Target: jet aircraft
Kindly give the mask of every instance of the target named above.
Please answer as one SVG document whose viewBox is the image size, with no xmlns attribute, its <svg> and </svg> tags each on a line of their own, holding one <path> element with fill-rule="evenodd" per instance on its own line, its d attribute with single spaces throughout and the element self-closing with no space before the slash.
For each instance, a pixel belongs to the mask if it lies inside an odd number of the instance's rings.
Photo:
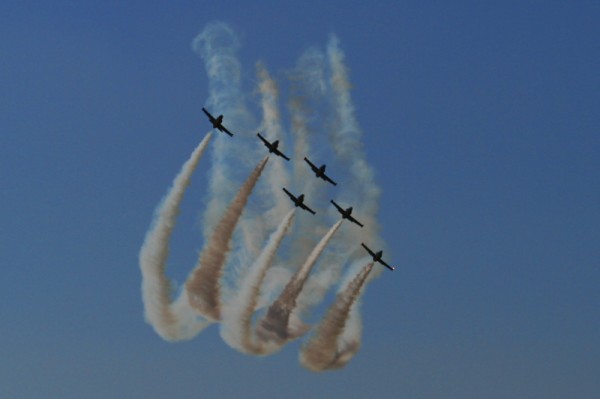
<svg viewBox="0 0 600 399">
<path fill-rule="evenodd" d="M 372 257 L 374 262 L 378 262 L 380 263 L 392 271 L 396 270 L 395 269 L 395 268 L 391 266 L 384 261 L 383 262 L 382 257 L 383 251 L 381 251 L 381 250 L 377 252 L 376 253 L 369 248 L 363 243 L 360 244 L 365 248 L 365 249 Z"/>
<path fill-rule="evenodd" d="M 257 136 L 261 139 L 264 144 L 269 150 L 270 153 L 274 153 L 279 156 L 280 156 L 288 161 L 291 159 L 282 153 L 278 148 L 279 144 L 279 140 L 276 140 L 272 143 L 267 140 L 259 133 L 257 133 Z"/>
<path fill-rule="evenodd" d="M 302 194 L 297 197 L 292 194 L 285 188 L 283 188 L 283 190 L 290 198 L 294 203 L 295 207 L 300 207 L 305 210 L 313 214 L 313 215 L 317 213 L 314 211 L 306 205 L 304 203 L 304 194 Z"/>
<path fill-rule="evenodd" d="M 313 171 L 317 177 L 329 182 L 334 185 L 338 184 L 325 174 L 326 165 L 324 164 L 319 167 L 312 163 L 308 158 L 304 157 L 304 159 L 310 166 Z"/>
<path fill-rule="evenodd" d="M 227 134 L 232 137 L 234 135 L 226 128 L 222 125 L 223 117 L 223 115 L 220 115 L 216 118 L 213 116 L 203 107 L 202 109 L 212 124 L 214 128 L 218 129 L 218 130 Z"/>
<path fill-rule="evenodd" d="M 347 219 L 352 222 L 360 226 L 361 227 L 363 227 L 363 224 L 361 223 L 353 217 L 351 216 L 353 208 L 351 207 L 344 209 L 335 202 L 335 201 L 331 200 L 331 203 L 336 207 L 338 211 L 342 216 L 343 219 Z"/>
</svg>

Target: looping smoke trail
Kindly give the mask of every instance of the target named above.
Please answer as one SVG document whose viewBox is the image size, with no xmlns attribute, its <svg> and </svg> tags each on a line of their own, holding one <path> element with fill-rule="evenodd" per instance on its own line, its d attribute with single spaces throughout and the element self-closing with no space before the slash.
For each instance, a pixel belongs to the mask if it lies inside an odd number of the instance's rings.
<svg viewBox="0 0 600 399">
<path fill-rule="evenodd" d="M 296 306 L 296 301 L 311 270 L 318 258 L 342 223 L 341 219 L 329 230 L 313 250 L 305 262 L 288 283 L 278 298 L 269 308 L 265 317 L 260 321 L 256 332 L 258 337 L 264 342 L 269 342 L 279 346 L 279 347 L 289 340 L 294 339 L 304 334 L 308 327 L 299 323 L 294 327 L 290 322 L 290 317 Z"/>
<path fill-rule="evenodd" d="M 291 131 L 294 141 L 294 157 L 295 161 L 292 166 L 293 170 L 293 185 L 296 190 L 304 194 L 315 203 L 324 202 L 324 197 L 327 191 L 319 188 L 324 188 L 322 182 L 315 178 L 307 164 L 303 161 L 303 157 L 310 157 L 313 153 L 310 142 L 316 141 L 318 137 L 315 127 L 310 124 L 314 122 L 319 102 L 324 94 L 325 86 L 323 78 L 324 68 L 324 56 L 319 50 L 312 48 L 304 52 L 293 69 L 287 74 L 291 87 L 291 96 L 288 102 L 288 107 L 291 120 Z M 323 219 L 319 217 L 310 219 L 302 218 L 295 223 L 296 237 L 292 244 L 290 263 L 295 264 L 304 260 L 305 254 L 315 246 L 319 231 L 323 231 L 326 227 Z M 320 143 L 316 146 L 319 150 L 326 146 Z"/>
<path fill-rule="evenodd" d="M 242 168 L 235 168 L 241 164 L 250 168 L 248 153 L 239 137 L 241 128 L 245 130 L 252 118 L 244 103 L 244 95 L 241 88 L 241 64 L 237 57 L 237 53 L 240 47 L 239 39 L 233 30 L 223 22 L 214 22 L 207 25 L 201 33 L 195 37 L 192 43 L 192 49 L 203 58 L 209 79 L 209 98 L 206 105 L 214 112 L 225 115 L 224 123 L 236 135 L 232 138 L 220 133 L 216 138 L 212 154 L 212 167 L 210 172 L 209 187 L 210 199 L 205 210 L 203 218 L 203 230 L 205 241 L 211 235 L 218 220 L 218 215 L 223 214 L 226 205 L 235 194 L 236 181 Z"/>
<path fill-rule="evenodd" d="M 322 371 L 341 368 L 346 365 L 351 358 L 358 350 L 360 346 L 360 341 L 356 340 L 346 345 L 340 345 L 339 341 L 343 333 L 353 305 L 358 297 L 367 277 L 373 268 L 373 261 L 360 270 L 360 271 L 344 290 L 338 294 L 335 301 L 318 327 L 316 333 L 303 348 L 300 354 L 300 361 L 303 366 L 313 371 Z"/>
<path fill-rule="evenodd" d="M 191 338 L 212 322 L 222 321 L 221 335 L 228 344 L 245 353 L 260 355 L 275 353 L 286 343 L 306 333 L 309 326 L 303 323 L 304 312 L 323 300 L 326 291 L 337 282 L 347 264 L 358 258 L 361 241 L 366 240 L 378 247 L 383 246 L 376 217 L 380 191 L 362 148 L 362 133 L 356 119 L 344 56 L 334 35 L 329 41 L 326 54 L 313 48 L 306 52 L 288 76 L 291 87 L 288 108 L 291 119 L 291 141 L 285 134 L 278 105 L 280 93 L 278 85 L 262 63 L 256 64 L 263 117 L 261 127 L 271 139 L 280 139 L 285 153 L 293 152 L 293 163 L 279 161 L 266 171 L 259 186 L 255 189 L 268 157 L 255 167 L 253 154 L 264 151 L 260 144 L 243 136 L 254 135 L 257 124 L 245 104 L 246 95 L 241 88 L 241 64 L 237 57 L 240 45 L 237 35 L 225 23 L 210 23 L 195 39 L 192 46 L 203 58 L 209 79 L 210 95 L 206 105 L 213 113 L 225 115 L 224 124 L 236 134 L 233 138 L 220 134 L 215 138 L 208 192 L 210 197 L 203 213 L 203 233 L 206 244 L 180 295 L 172 303 L 170 283 L 165 274 L 169 240 L 185 188 L 210 135 L 208 135 L 183 168 L 161 206 L 140 252 L 142 287 L 146 318 L 160 336 L 169 341 Z M 299 359 L 306 368 L 318 371 L 343 367 L 359 349 L 362 329 L 358 304 L 362 288 L 379 270 L 370 273 L 371 265 L 355 275 L 354 268 L 346 275 L 352 282 L 340 284 L 343 288 L 312 339 L 304 347 Z M 316 244 L 328 227 L 325 206 L 330 216 L 340 217 L 327 204 L 332 196 L 346 206 L 352 205 L 365 227 L 344 226 L 334 238 L 342 222 L 338 220 Z M 289 205 L 280 188 L 289 185 L 294 192 L 303 193 L 318 213 L 317 217 L 299 217 L 291 229 L 295 211 L 287 211 Z M 340 186 L 334 187 L 316 178 L 302 159 L 306 156 L 315 162 L 326 163 Z M 253 320 L 257 311 L 281 290 L 280 295 L 266 310 L 254 327 Z M 259 202 L 246 204 L 253 189 L 260 198 Z M 315 273 L 310 273 L 318 258 L 323 266 Z M 302 266 L 293 276 L 290 267 L 303 262 Z M 279 251 L 285 261 L 274 263 Z M 289 235 L 290 245 L 283 245 L 283 238 Z M 244 174 L 252 167 L 255 171 L 248 177 Z M 275 229 L 264 246 L 266 235 Z M 359 259 L 353 266 L 363 265 Z"/>
<path fill-rule="evenodd" d="M 324 67 L 323 54 L 316 49 L 312 48 L 303 53 L 297 63 L 296 67 L 288 73 L 288 78 L 291 84 L 291 97 L 288 102 L 294 139 L 294 158 L 299 160 L 312 153 L 309 140 L 315 133 L 309 125 L 315 118 L 316 114 L 315 108 L 324 94 L 325 84 L 323 79 Z M 309 178 L 310 173 L 303 162 L 293 164 L 294 172 L 294 180 L 303 185 L 302 190 L 311 196 L 315 186 L 315 180 Z"/>
<path fill-rule="evenodd" d="M 263 126 L 265 133 L 269 139 L 282 139 L 283 133 L 279 108 L 278 109 L 279 91 L 277 83 L 270 75 L 264 64 L 259 62 L 256 66 L 259 79 L 259 89 L 261 96 L 261 105 L 263 113 Z M 272 224 L 271 220 L 278 221 L 284 216 L 289 205 L 286 197 L 281 194 L 281 187 L 289 186 L 289 177 L 284 163 L 280 162 L 276 162 L 265 172 L 270 193 L 265 200 L 269 210 L 265 218 L 268 224 Z M 276 226 L 266 226 L 270 229 Z"/>
<path fill-rule="evenodd" d="M 242 282 L 237 295 L 227 306 L 222 322 L 221 335 L 229 345 L 246 353 L 258 355 L 265 354 L 265 348 L 255 338 L 252 334 L 251 325 L 251 317 L 256 310 L 260 294 L 260 288 L 271 265 L 275 255 L 293 220 L 295 213 L 294 207 L 284 218 L 269 239 L 265 247 L 250 269 L 248 274 Z"/>
<path fill-rule="evenodd" d="M 256 167 L 243 185 L 217 225 L 209 241 L 200 255 L 198 263 L 186 282 L 186 290 L 188 294 L 190 305 L 206 318 L 212 321 L 217 321 L 221 319 L 220 289 L 220 282 L 227 255 L 230 249 L 230 242 L 235 228 L 250 195 L 268 160 L 266 156 Z"/>
<path fill-rule="evenodd" d="M 379 225 L 376 218 L 381 190 L 375 181 L 373 169 L 366 160 L 361 139 L 362 133 L 355 115 L 355 108 L 350 95 L 350 85 L 347 68 L 344 62 L 344 53 L 339 47 L 339 41 L 336 36 L 332 36 L 327 47 L 327 53 L 332 74 L 330 81 L 333 93 L 333 105 L 335 110 L 334 123 L 335 128 L 331 130 L 331 139 L 334 151 L 348 166 L 353 179 L 353 184 L 344 186 L 343 191 L 343 196 L 351 198 L 354 202 L 360 206 L 359 212 L 365 219 L 365 227 L 359 232 L 355 230 L 352 231 L 366 237 L 375 237 L 377 241 L 381 241 L 378 237 Z M 361 237 L 353 233 L 352 241 L 357 242 Z"/>
<path fill-rule="evenodd" d="M 361 229 L 342 229 L 334 242 L 329 245 L 328 252 L 323 260 L 326 266 L 308 280 L 306 286 L 299 298 L 299 309 L 307 308 L 321 301 L 330 286 L 338 280 L 344 265 L 361 255 L 361 248 L 354 243 L 364 241 L 368 236 L 368 241 L 380 246 L 379 227 L 376 217 L 377 213 L 380 190 L 375 181 L 372 169 L 366 161 L 362 141 L 362 132 L 355 117 L 355 112 L 350 93 L 350 85 L 347 68 L 344 62 L 344 54 L 340 48 L 338 39 L 332 35 L 327 46 L 327 58 L 331 74 L 328 79 L 329 99 L 332 112 L 327 116 L 330 124 L 329 139 L 336 159 L 340 164 L 336 169 L 349 173 L 352 184 L 341 184 L 337 192 L 341 202 L 347 201 L 355 206 L 356 213 L 365 226 Z M 348 324 L 355 323 L 353 318 Z M 347 244 L 352 242 L 353 246 Z"/>
<path fill-rule="evenodd" d="M 362 249 L 356 244 L 366 239 L 378 246 L 382 244 L 378 232 L 377 212 L 380 190 L 374 178 L 373 170 L 366 160 L 362 142 L 362 132 L 355 116 L 355 110 L 350 93 L 351 86 L 347 67 L 344 62 L 344 55 L 335 36 L 331 36 L 327 48 L 327 59 L 331 76 L 327 79 L 329 104 L 332 111 L 327 115 L 328 123 L 331 127 L 328 131 L 329 141 L 337 162 L 336 169 L 349 173 L 350 184 L 340 184 L 337 191 L 340 202 L 347 202 L 355 206 L 356 214 L 366 227 L 359 229 L 342 229 L 335 239 L 328 247 L 328 251 L 323 260 L 324 267 L 307 281 L 306 286 L 298 300 L 300 310 L 321 302 L 329 287 L 339 279 L 344 265 L 361 255 Z M 348 324 L 355 323 L 353 318 Z M 379 271 L 372 273 L 379 275 Z"/>
<path fill-rule="evenodd" d="M 166 263 L 168 257 L 170 240 L 183 196 L 190 182 L 191 177 L 213 134 L 209 132 L 192 153 L 174 180 L 172 185 L 162 202 L 157 208 L 154 221 L 146 236 L 139 255 L 139 259 L 142 276 L 142 293 L 146 319 L 160 336 L 166 340 L 172 341 L 192 338 L 196 334 L 205 327 L 208 323 L 201 323 L 193 325 L 194 320 L 188 316 L 189 306 L 183 306 L 177 301 L 175 306 L 171 304 L 171 284 L 165 275 Z"/>
</svg>

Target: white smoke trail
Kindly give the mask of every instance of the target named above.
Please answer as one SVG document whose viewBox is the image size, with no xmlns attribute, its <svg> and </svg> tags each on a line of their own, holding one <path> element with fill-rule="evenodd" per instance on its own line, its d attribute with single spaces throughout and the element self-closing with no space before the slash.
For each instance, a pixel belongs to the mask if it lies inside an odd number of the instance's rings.
<svg viewBox="0 0 600 399">
<path fill-rule="evenodd" d="M 237 294 L 226 307 L 222 321 L 221 336 L 230 346 L 246 353 L 259 355 L 267 352 L 255 338 L 252 334 L 251 325 L 251 318 L 257 307 L 260 294 L 260 288 L 265 278 L 267 272 L 282 241 L 289 229 L 295 214 L 295 207 L 283 219 L 275 232 L 273 232 L 262 252 L 251 267 Z"/>
<path fill-rule="evenodd" d="M 339 197 L 348 201 L 354 206 L 356 217 L 364 223 L 364 228 L 349 227 L 341 230 L 337 238 L 329 247 L 329 251 L 322 262 L 327 266 L 309 280 L 299 300 L 300 308 L 312 306 L 322 300 L 327 290 L 340 276 L 342 266 L 360 255 L 362 250 L 358 243 L 366 240 L 379 247 L 384 245 L 378 233 L 380 229 L 377 220 L 378 203 L 381 191 L 375 180 L 373 170 L 366 160 L 362 142 L 362 133 L 355 115 L 355 109 L 350 93 L 350 85 L 347 68 L 344 62 L 344 52 L 340 49 L 338 39 L 332 35 L 328 44 L 327 53 L 331 74 L 329 82 L 333 112 L 330 116 L 332 128 L 329 133 L 330 142 L 342 170 L 350 172 L 351 184 L 340 184 Z M 376 277 L 381 271 L 373 272 Z"/>
<path fill-rule="evenodd" d="M 294 139 L 294 157 L 296 161 L 293 165 L 295 183 L 301 185 L 303 191 L 309 198 L 313 196 L 317 186 L 317 181 L 303 159 L 313 153 L 311 146 L 311 141 L 315 135 L 311 122 L 315 120 L 320 102 L 326 87 L 323 79 L 324 69 L 324 58 L 322 53 L 315 48 L 311 48 L 303 53 L 294 69 L 288 73 L 288 79 L 291 84 L 291 97 L 288 102 Z"/>
<path fill-rule="evenodd" d="M 210 93 L 207 105 L 212 112 L 224 115 L 224 125 L 235 134 L 233 138 L 219 132 L 214 144 L 212 168 L 210 172 L 209 187 L 210 199 L 204 212 L 203 229 L 205 240 L 209 237 L 224 211 L 226 205 L 235 194 L 236 181 L 241 177 L 238 172 L 252 166 L 249 162 L 254 157 L 248 157 L 249 149 L 244 147 L 244 141 L 240 139 L 246 132 L 248 126 L 253 126 L 252 117 L 244 103 L 245 96 L 241 88 L 241 64 L 236 56 L 240 46 L 237 35 L 231 28 L 222 22 L 214 22 L 207 25 L 203 31 L 192 41 L 192 48 L 203 58 L 209 81 L 209 89 Z"/>
<path fill-rule="evenodd" d="M 211 322 L 222 321 L 221 335 L 228 344 L 246 354 L 267 355 L 276 352 L 286 343 L 304 334 L 308 327 L 301 321 L 304 312 L 323 300 L 326 291 L 340 279 L 342 268 L 359 255 L 361 240 L 378 247 L 385 246 L 378 234 L 377 209 L 380 192 L 362 146 L 362 132 L 357 122 L 349 89 L 348 71 L 336 37 L 330 37 L 326 55 L 314 49 L 305 52 L 288 76 L 291 87 L 288 103 L 293 144 L 286 139 L 278 104 L 280 99 L 279 86 L 263 64 L 257 64 L 262 117 L 261 129 L 269 139 L 280 139 L 284 153 L 294 153 L 292 162 L 275 161 L 258 183 L 266 158 L 252 183 L 243 175 L 263 145 L 255 141 L 256 124 L 245 104 L 246 96 L 241 88 L 241 65 L 237 57 L 239 41 L 235 33 L 224 23 L 212 23 L 193 41 L 193 48 L 203 57 L 209 80 L 210 95 L 206 106 L 212 113 L 225 115 L 224 124 L 235 134 L 233 138 L 219 133 L 215 139 L 208 193 L 209 199 L 203 218 L 203 229 L 206 245 L 180 296 L 171 304 L 170 284 L 164 273 L 169 239 L 181 197 L 177 201 L 158 238 L 150 238 L 150 231 L 140 255 L 146 318 L 160 335 L 167 340 L 191 338 Z M 362 327 L 358 304 L 362 286 L 377 273 L 348 273 L 353 283 L 344 284 L 335 305 L 330 309 L 316 334 L 303 349 L 300 360 L 311 369 L 322 370 L 343 367 L 360 348 Z M 324 234 L 328 227 L 322 211 L 327 207 L 329 216 L 339 217 L 328 203 L 332 197 L 345 206 L 355 206 L 354 215 L 366 225 L 362 228 L 339 221 Z M 306 196 L 307 202 L 317 210 L 317 217 L 298 217 L 292 228 L 295 211 L 288 212 L 288 199 L 280 192 L 283 185 Z M 316 178 L 303 159 L 305 155 L 318 165 L 327 162 L 327 172 L 340 183 L 336 188 Z M 255 312 L 281 291 L 279 295 L 252 329 Z M 255 185 L 261 201 L 246 203 Z M 304 261 L 300 269 L 291 277 L 290 266 Z M 318 258 L 322 266 L 316 273 L 310 273 Z M 159 245 L 151 251 L 143 248 L 151 244 Z M 275 229 L 264 246 L 266 235 Z M 324 75 L 326 62 L 330 76 Z M 290 243 L 281 241 L 289 234 Z"/>
<path fill-rule="evenodd" d="M 199 321 L 186 303 L 179 300 L 171 305 L 171 284 L 165 274 L 166 264 L 169 251 L 169 243 L 183 196 L 190 182 L 191 177 L 210 140 L 212 134 L 209 132 L 192 153 L 173 182 L 172 186 L 156 211 L 155 218 L 151 227 L 147 233 L 139 255 L 139 259 L 142 276 L 142 294 L 145 311 L 145 317 L 159 335 L 166 340 L 171 341 L 190 339 L 209 324 Z"/>
<path fill-rule="evenodd" d="M 312 158 L 313 163 L 317 161 L 313 154 L 313 144 L 317 142 L 316 148 L 319 150 L 326 146 L 318 141 L 319 132 L 314 124 L 326 86 L 324 80 L 324 57 L 321 51 L 311 47 L 303 53 L 294 68 L 287 74 L 291 87 L 291 96 L 288 102 L 288 107 L 291 120 L 291 130 L 294 140 L 293 186 L 298 193 L 303 193 L 312 204 L 327 203 L 325 196 L 328 191 L 329 187 L 317 179 L 306 162 L 304 162 L 304 157 Z M 293 265 L 304 260 L 305 254 L 315 247 L 317 239 L 326 228 L 326 220 L 318 209 L 319 216 L 315 218 L 300 218 L 295 225 L 296 238 L 293 242 L 289 262 Z"/>
<path fill-rule="evenodd" d="M 266 343 L 271 343 L 279 347 L 289 340 L 294 339 L 302 335 L 306 332 L 308 327 L 295 320 L 292 316 L 296 306 L 296 301 L 310 272 L 315 264 L 318 258 L 342 223 L 341 219 L 327 232 L 310 254 L 305 262 L 288 283 L 278 298 L 269 308 L 266 314 L 259 323 L 256 332 L 259 339 Z"/>
<path fill-rule="evenodd" d="M 332 35 L 327 48 L 327 54 L 332 74 L 330 82 L 333 93 L 333 104 L 335 112 L 334 121 L 334 127 L 331 131 L 331 143 L 336 154 L 347 166 L 353 179 L 352 184 L 344 185 L 341 197 L 347 197 L 356 204 L 357 214 L 364 219 L 365 228 L 349 230 L 351 242 L 356 243 L 363 237 L 376 238 L 376 244 L 380 245 L 378 234 L 380 229 L 376 218 L 381 191 L 376 183 L 373 170 L 366 160 L 361 139 L 362 133 L 355 116 L 355 108 L 350 95 L 350 85 L 347 68 L 344 63 L 344 53 L 339 47 L 339 40 Z"/>
<path fill-rule="evenodd" d="M 203 316 L 212 321 L 217 321 L 221 319 L 221 304 L 220 295 L 221 287 L 220 282 L 228 253 L 230 249 L 230 242 L 235 228 L 250 195 L 268 160 L 266 156 L 256 167 L 242 186 L 219 222 L 199 258 L 198 263 L 186 282 L 186 288 L 191 306 L 200 312 Z"/>
<path fill-rule="evenodd" d="M 305 294 L 300 298 L 302 306 L 309 306 L 322 299 L 330 283 L 339 278 L 339 265 L 343 265 L 360 256 L 361 249 L 358 243 L 365 240 L 378 247 L 386 247 L 379 235 L 380 228 L 377 219 L 378 206 L 381 191 L 375 180 L 373 170 L 366 160 L 363 147 L 361 130 L 355 116 L 355 109 L 350 93 L 350 85 L 347 68 L 344 62 L 344 54 L 339 45 L 339 41 L 335 36 L 331 36 L 327 48 L 327 55 L 331 71 L 330 86 L 332 93 L 332 104 L 334 111 L 332 122 L 333 128 L 330 132 L 330 140 L 337 158 L 345 165 L 345 169 L 350 172 L 352 184 L 341 187 L 340 197 L 355 204 L 356 216 L 366 225 L 361 229 L 342 229 L 338 242 L 330 246 L 330 256 L 328 260 L 334 265 L 329 275 L 318 275 L 307 283 Z M 337 367 L 341 367 L 350 360 L 360 347 L 362 328 L 361 317 L 356 305 L 351 311 L 340 340 L 346 346 L 338 348 Z M 382 271 L 378 270 L 368 276 L 368 281 L 380 275 Z M 353 247 L 348 247 L 345 243 L 352 243 Z"/>
<path fill-rule="evenodd" d="M 332 370 L 342 368 L 349 362 L 360 349 L 362 342 L 362 331 L 363 327 L 362 322 L 362 317 L 360 311 L 361 294 L 363 294 L 364 288 L 358 294 L 348 316 L 345 327 L 338 341 L 338 351 L 336 360 L 330 365 L 329 370 Z M 365 283 L 367 285 L 371 275 L 370 272 Z"/>
<path fill-rule="evenodd" d="M 347 322 L 350 316 L 350 312 L 361 291 L 366 279 L 373 268 L 373 261 L 364 267 L 360 271 L 344 290 L 339 293 L 335 301 L 319 325 L 315 334 L 303 347 L 300 354 L 300 361 L 303 366 L 313 371 L 321 371 L 341 368 L 345 366 L 360 347 L 360 340 L 352 340 L 339 343 L 345 331 Z"/>
<path fill-rule="evenodd" d="M 244 223 L 246 231 L 245 237 L 247 241 L 252 241 L 253 248 L 261 248 L 266 238 L 266 234 L 276 228 L 280 220 L 285 216 L 289 209 L 289 201 L 282 191 L 281 187 L 289 187 L 290 179 L 287 170 L 287 162 L 277 159 L 266 169 L 257 189 L 261 203 L 261 208 L 267 210 L 262 212 L 260 217 L 245 218 Z M 263 63 L 259 62 L 256 65 L 256 71 L 259 79 L 258 86 L 263 117 L 260 130 L 265 137 L 270 140 L 280 140 L 283 145 L 282 149 L 285 153 L 286 144 L 283 128 L 281 124 L 281 117 L 278 105 L 279 97 L 279 90 L 277 82 L 271 76 Z M 261 151 L 265 150 L 261 141 L 255 140 L 256 147 Z"/>
<path fill-rule="evenodd" d="M 306 282 L 306 286 L 298 300 L 298 309 L 308 308 L 322 301 L 329 287 L 339 279 L 344 265 L 361 254 L 362 249 L 358 243 L 366 240 L 378 246 L 382 244 L 378 235 L 379 227 L 376 219 L 380 194 L 380 190 L 374 178 L 373 170 L 366 160 L 362 142 L 362 132 L 356 119 L 350 91 L 350 85 L 347 68 L 344 62 L 344 53 L 339 47 L 339 40 L 332 35 L 327 46 L 327 59 L 329 64 L 328 95 L 331 109 L 327 114 L 328 124 L 331 128 L 328 132 L 329 142 L 334 152 L 336 170 L 348 175 L 349 184 L 341 183 L 337 189 L 338 197 L 343 199 L 337 201 L 346 206 L 353 206 L 355 210 L 354 214 L 364 225 L 363 229 L 350 225 L 344 227 L 329 246 L 322 262 L 324 266 Z"/>
</svg>

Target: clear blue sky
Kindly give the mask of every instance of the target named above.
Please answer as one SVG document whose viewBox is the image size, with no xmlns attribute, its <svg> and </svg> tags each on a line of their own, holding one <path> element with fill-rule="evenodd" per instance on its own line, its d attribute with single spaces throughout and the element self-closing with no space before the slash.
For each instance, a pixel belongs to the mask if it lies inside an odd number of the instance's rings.
<svg viewBox="0 0 600 399">
<path fill-rule="evenodd" d="M 599 6 L 597 2 L 538 1 L 476 2 L 381 1 L 376 4 L 305 1 L 292 5 L 268 1 L 180 2 L 172 6 L 133 2 L 14 1 L 0 6 L 0 398 L 111 398 L 271 397 L 536 398 L 592 397 L 600 391 L 600 293 L 600 141 Z M 324 49 L 331 32 L 339 37 L 350 71 L 356 115 L 364 131 L 366 155 L 383 190 L 379 217 L 392 262 L 399 267 L 371 284 L 363 299 L 363 348 L 342 371 L 315 374 L 301 368 L 297 360 L 299 341 L 270 358 L 254 358 L 237 353 L 224 344 L 214 326 L 186 343 L 167 344 L 144 322 L 137 255 L 155 208 L 182 164 L 208 128 L 200 109 L 208 98 L 208 80 L 201 58 L 191 50 L 191 40 L 213 20 L 226 21 L 240 36 L 245 90 L 254 90 L 254 62 L 262 59 L 274 74 L 294 66 L 299 55 L 311 45 Z M 169 275 L 181 282 L 201 247 L 201 227 L 197 224 L 208 166 L 203 164 L 192 183 L 173 242 Z"/>
</svg>

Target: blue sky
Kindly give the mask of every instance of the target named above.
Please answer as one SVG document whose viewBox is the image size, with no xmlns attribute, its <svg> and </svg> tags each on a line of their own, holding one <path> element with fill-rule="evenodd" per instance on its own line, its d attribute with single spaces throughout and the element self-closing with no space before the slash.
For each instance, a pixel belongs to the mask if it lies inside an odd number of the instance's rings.
<svg viewBox="0 0 600 399">
<path fill-rule="evenodd" d="M 600 369 L 599 267 L 600 171 L 598 44 L 600 7 L 593 2 L 422 2 L 385 2 L 353 6 L 343 2 L 303 2 L 293 6 L 272 2 L 179 2 L 175 5 L 110 2 L 4 2 L 0 7 L 0 235 L 0 396 L 9 398 L 206 397 L 395 397 L 418 398 L 592 397 L 600 388 L 596 377 Z M 373 282 L 363 297 L 363 349 L 342 371 L 315 374 L 301 368 L 296 357 L 302 341 L 292 343 L 272 357 L 250 358 L 227 347 L 214 326 L 186 343 L 167 344 L 144 322 L 137 255 L 155 208 L 180 167 L 209 127 L 200 111 L 210 92 L 202 59 L 190 49 L 193 38 L 215 19 L 225 22 L 240 35 L 244 90 L 255 90 L 254 63 L 261 59 L 278 80 L 311 45 L 324 50 L 331 33 L 336 34 L 346 55 L 357 119 L 363 129 L 366 156 L 382 189 L 380 220 L 389 258 L 398 268 Z M 183 281 L 203 244 L 199 215 L 205 201 L 209 163 L 201 163 L 184 201 L 169 260 L 169 277 Z"/>
</svg>

